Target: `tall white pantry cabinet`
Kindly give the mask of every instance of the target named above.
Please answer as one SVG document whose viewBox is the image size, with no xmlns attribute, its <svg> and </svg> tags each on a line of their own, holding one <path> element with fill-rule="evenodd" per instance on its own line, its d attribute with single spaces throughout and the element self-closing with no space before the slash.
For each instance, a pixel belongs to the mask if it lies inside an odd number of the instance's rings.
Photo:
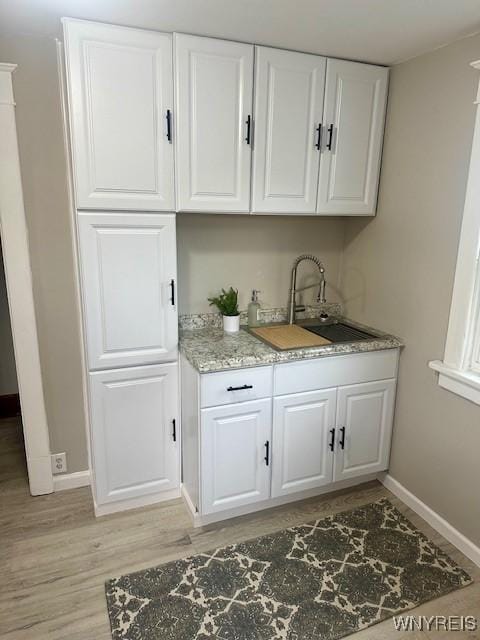
<svg viewBox="0 0 480 640">
<path fill-rule="evenodd" d="M 97 515 L 178 496 L 180 492 L 180 430 L 178 392 L 178 333 L 173 148 L 172 140 L 173 86 L 172 35 L 73 20 L 64 20 L 71 141 L 84 329 L 88 384 L 92 486 Z"/>
</svg>

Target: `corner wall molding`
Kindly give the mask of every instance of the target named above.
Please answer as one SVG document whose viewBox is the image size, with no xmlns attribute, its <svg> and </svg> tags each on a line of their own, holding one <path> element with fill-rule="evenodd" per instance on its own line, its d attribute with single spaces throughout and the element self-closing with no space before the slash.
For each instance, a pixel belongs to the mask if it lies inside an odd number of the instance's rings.
<svg viewBox="0 0 480 640">
<path fill-rule="evenodd" d="M 37 325 L 33 295 L 32 273 L 25 212 L 15 116 L 12 74 L 17 65 L 0 63 L 0 129 L 1 133 L 0 156 L 0 222 L 4 267 L 15 357 L 17 378 L 21 404 L 23 429 L 30 490 L 32 496 L 53 493 L 53 482 L 50 459 L 50 442 L 46 411 L 38 340 Z"/>
<path fill-rule="evenodd" d="M 441 516 L 407 489 L 399 482 L 388 473 L 378 475 L 379 481 L 389 490 L 423 519 L 439 533 L 473 562 L 480 567 L 480 548 Z"/>
<path fill-rule="evenodd" d="M 90 470 L 85 470 L 83 471 L 75 472 L 67 474 L 59 474 L 53 476 L 53 484 L 55 492 L 60 491 L 82 487 L 89 486 L 91 485 L 90 476 Z"/>
</svg>

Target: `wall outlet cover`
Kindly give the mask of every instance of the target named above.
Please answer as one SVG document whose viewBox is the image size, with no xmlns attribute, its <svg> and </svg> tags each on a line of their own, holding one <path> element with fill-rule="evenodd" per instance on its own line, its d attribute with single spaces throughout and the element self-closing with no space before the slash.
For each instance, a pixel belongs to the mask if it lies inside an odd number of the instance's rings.
<svg viewBox="0 0 480 640">
<path fill-rule="evenodd" d="M 53 475 L 64 473 L 68 472 L 67 471 L 66 452 L 51 454 L 51 459 L 52 471 Z"/>
</svg>

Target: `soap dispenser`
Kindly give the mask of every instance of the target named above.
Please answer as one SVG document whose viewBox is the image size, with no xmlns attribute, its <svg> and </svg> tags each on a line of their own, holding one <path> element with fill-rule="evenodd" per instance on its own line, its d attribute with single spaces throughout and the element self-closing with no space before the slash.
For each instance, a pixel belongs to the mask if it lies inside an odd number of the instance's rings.
<svg viewBox="0 0 480 640">
<path fill-rule="evenodd" d="M 252 294 L 251 301 L 248 306 L 248 326 L 253 327 L 260 325 L 260 304 L 258 301 L 258 296 L 259 290 L 253 289 Z"/>
</svg>

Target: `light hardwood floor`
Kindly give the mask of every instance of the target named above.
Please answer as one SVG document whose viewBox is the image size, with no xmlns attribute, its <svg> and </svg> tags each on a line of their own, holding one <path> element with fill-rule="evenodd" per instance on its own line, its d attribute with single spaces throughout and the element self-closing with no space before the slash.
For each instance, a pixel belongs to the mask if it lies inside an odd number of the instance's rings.
<svg viewBox="0 0 480 640">
<path fill-rule="evenodd" d="M 480 570 L 376 481 L 357 488 L 213 525 L 200 529 L 193 529 L 187 512 L 180 499 L 161 505 L 95 519 L 89 490 L 84 488 L 33 498 L 28 493 L 20 426 L 17 420 L 0 421 L 0 638 L 7 640 L 111 640 L 103 587 L 105 579 L 227 544 L 236 542 L 334 513 L 386 496 L 423 531 L 480 582 Z M 480 585 L 475 584 L 414 609 L 416 615 L 475 615 L 480 621 Z M 354 640 L 388 640 L 406 636 L 414 640 L 432 638 L 480 638 L 480 632 L 456 632 L 404 633 L 395 631 L 391 619 L 348 637 Z"/>
</svg>

